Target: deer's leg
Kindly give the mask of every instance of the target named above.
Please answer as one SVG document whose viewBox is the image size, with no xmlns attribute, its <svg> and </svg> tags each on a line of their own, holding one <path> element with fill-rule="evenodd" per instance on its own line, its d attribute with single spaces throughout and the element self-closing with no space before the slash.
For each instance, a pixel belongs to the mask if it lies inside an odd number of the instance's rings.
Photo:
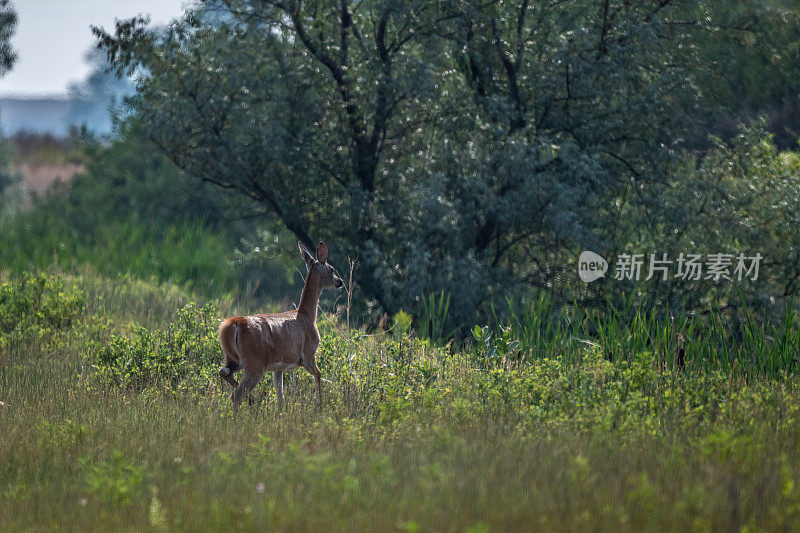
<svg viewBox="0 0 800 533">
<path fill-rule="evenodd" d="M 231 384 L 234 389 L 239 386 L 239 382 L 233 377 L 233 373 L 239 370 L 239 366 L 235 363 L 229 362 L 228 364 L 219 369 L 219 376 L 226 381 Z"/>
<path fill-rule="evenodd" d="M 273 379 L 276 392 L 278 411 L 280 413 L 283 409 L 284 402 L 283 381 L 283 371 L 273 371 Z"/>
<path fill-rule="evenodd" d="M 321 377 L 321 373 L 314 359 L 310 358 L 308 361 L 303 364 L 304 368 L 313 376 L 315 380 L 318 397 L 319 407 L 322 407 Z"/>
<path fill-rule="evenodd" d="M 232 401 L 235 409 L 237 409 L 241 403 L 244 396 L 249 394 L 262 378 L 265 371 L 253 371 L 245 368 L 242 380 L 235 389 L 232 394 Z"/>
</svg>

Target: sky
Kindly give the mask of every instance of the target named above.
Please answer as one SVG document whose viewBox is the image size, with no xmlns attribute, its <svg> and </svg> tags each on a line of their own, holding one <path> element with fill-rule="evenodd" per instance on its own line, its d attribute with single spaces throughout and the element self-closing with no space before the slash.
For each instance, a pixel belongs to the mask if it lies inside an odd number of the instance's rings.
<svg viewBox="0 0 800 533">
<path fill-rule="evenodd" d="M 25 97 L 48 96 L 65 96 L 69 83 L 83 80 L 91 68 L 83 60 L 88 49 L 93 46 L 94 40 L 89 28 L 92 24 L 101 26 L 109 30 L 113 28 L 115 19 L 124 19 L 141 14 L 149 14 L 153 23 L 164 24 L 180 15 L 188 0 L 11 0 L 19 17 L 16 34 L 11 41 L 19 57 L 12 71 L 0 80 L 0 96 L 21 96 Z"/>
</svg>

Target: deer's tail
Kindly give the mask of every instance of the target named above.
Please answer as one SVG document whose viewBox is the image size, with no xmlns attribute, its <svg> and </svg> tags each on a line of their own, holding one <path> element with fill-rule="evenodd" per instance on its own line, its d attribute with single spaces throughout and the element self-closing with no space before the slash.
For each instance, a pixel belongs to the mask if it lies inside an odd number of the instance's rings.
<svg viewBox="0 0 800 533">
<path fill-rule="evenodd" d="M 238 316 L 224 320 L 221 324 L 219 330 L 219 341 L 224 355 L 223 366 L 220 370 L 221 376 L 226 376 L 239 367 L 240 363 L 240 356 L 238 348 L 238 342 L 241 331 L 246 324 L 246 318 Z"/>
</svg>

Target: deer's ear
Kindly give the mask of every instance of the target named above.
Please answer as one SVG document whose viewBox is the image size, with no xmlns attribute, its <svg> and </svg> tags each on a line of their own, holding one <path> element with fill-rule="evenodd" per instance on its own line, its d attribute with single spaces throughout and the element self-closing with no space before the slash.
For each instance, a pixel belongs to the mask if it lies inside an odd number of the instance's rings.
<svg viewBox="0 0 800 533">
<path fill-rule="evenodd" d="M 309 269 L 314 263 L 314 259 L 311 255 L 306 249 L 303 245 L 302 242 L 298 242 L 298 245 L 301 252 L 301 256 Z"/>
<path fill-rule="evenodd" d="M 328 251 L 327 247 L 324 242 L 321 241 L 318 245 L 316 252 L 316 256 L 317 260 L 323 263 L 327 261 Z"/>
</svg>

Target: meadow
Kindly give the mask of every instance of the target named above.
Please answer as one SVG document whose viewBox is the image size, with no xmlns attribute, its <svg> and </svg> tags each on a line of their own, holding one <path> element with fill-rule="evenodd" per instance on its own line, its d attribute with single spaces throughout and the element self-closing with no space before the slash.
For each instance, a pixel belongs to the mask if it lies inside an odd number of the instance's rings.
<svg viewBox="0 0 800 533">
<path fill-rule="evenodd" d="M 286 375 L 287 411 L 278 414 L 270 377 L 255 389 L 255 403 L 233 414 L 227 388 L 216 375 L 221 355 L 215 336 L 219 317 L 249 309 L 254 303 L 199 298 L 181 287 L 124 277 L 110 278 L 88 272 L 6 275 L 0 289 L 0 530 L 117 529 L 496 531 L 501 530 L 794 530 L 800 510 L 800 474 L 796 319 L 786 331 L 755 326 L 743 336 L 708 322 L 691 326 L 629 311 L 556 323 L 545 299 L 511 313 L 509 323 L 475 328 L 472 340 L 458 345 L 416 335 L 412 316 L 398 312 L 386 332 L 347 329 L 328 304 L 319 320 L 323 339 L 317 357 L 324 379 L 324 406 L 316 408 L 311 377 L 300 370 Z M 673 358 L 678 328 L 685 334 L 685 370 Z"/>
<path fill-rule="evenodd" d="M 312 2 L 196 0 L 168 25 L 152 25 L 146 16 L 116 20 L 114 27 L 92 26 L 91 73 L 73 89 L 113 115 L 109 136 L 74 126 L 63 139 L 28 132 L 0 138 L 0 530 L 357 531 L 800 531 L 800 158 L 796 136 L 800 128 L 800 6 L 785 1 L 341 2 L 332 10 Z M 286 409 L 279 413 L 270 375 L 236 413 L 218 370 L 223 360 L 216 334 L 223 317 L 290 309 L 298 303 L 304 272 L 296 243 L 313 247 L 324 239 L 349 291 L 325 291 L 320 303 L 318 364 L 325 382 L 319 406 L 312 377 L 301 369 L 285 375 Z M 621 258 L 650 257 L 632 272 L 585 284 L 575 272 L 580 251 L 594 251 L 616 266 Z M 14 7 L 0 0 L 0 77 L 14 65 Z M 726 275 L 723 258 L 765 259 L 749 276 Z M 668 276 L 663 264 L 682 265 L 705 257 L 696 275 Z"/>
<path fill-rule="evenodd" d="M 222 358 L 216 335 L 219 319 L 234 314 L 284 310 L 297 302 L 300 290 L 295 243 L 268 227 L 252 241 L 253 228 L 221 223 L 210 200 L 146 148 L 131 141 L 106 147 L 80 145 L 71 156 L 86 163 L 87 172 L 22 202 L 19 188 L 8 188 L 0 204 L 0 530 L 395 530 L 406 531 L 603 530 L 793 530 L 800 511 L 799 405 L 800 317 L 791 302 L 767 319 L 744 302 L 733 310 L 712 305 L 702 312 L 668 313 L 644 307 L 633 296 L 601 308 L 553 302 L 547 292 L 492 307 L 481 322 L 455 330 L 449 293 L 423 295 L 415 308 L 395 313 L 376 325 L 356 309 L 348 310 L 346 292 L 326 292 L 321 302 L 319 363 L 324 379 L 324 405 L 316 406 L 312 377 L 301 370 L 286 374 L 287 409 L 279 415 L 270 376 L 255 389 L 254 403 L 233 414 L 229 387 L 216 375 Z"/>
</svg>

